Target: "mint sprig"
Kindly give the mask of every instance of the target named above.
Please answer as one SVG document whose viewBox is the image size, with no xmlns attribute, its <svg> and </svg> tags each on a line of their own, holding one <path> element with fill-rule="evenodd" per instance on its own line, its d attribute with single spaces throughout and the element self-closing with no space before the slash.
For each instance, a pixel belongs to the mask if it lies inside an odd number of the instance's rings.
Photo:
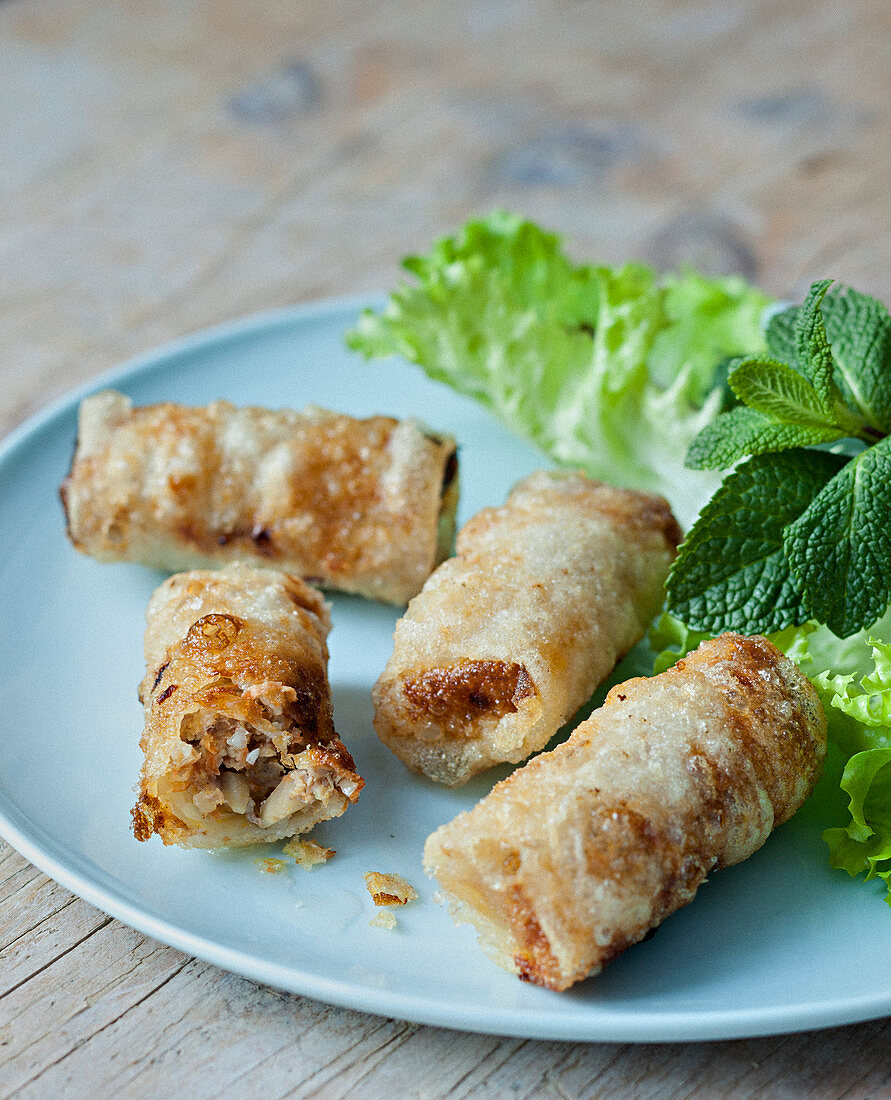
<svg viewBox="0 0 891 1100">
<path fill-rule="evenodd" d="M 821 305 L 825 331 L 831 346 L 836 367 L 836 380 L 848 405 L 858 411 L 864 423 L 871 425 L 883 433 L 891 430 L 891 320 L 886 306 L 876 299 L 848 287 L 826 293 Z M 795 328 L 801 307 L 792 307 L 773 316 L 766 327 L 766 341 L 771 355 L 788 363 L 795 363 Z"/>
<path fill-rule="evenodd" d="M 871 624 L 886 610 L 891 598 L 891 441 L 886 439 L 848 462 L 811 502 L 799 517 L 786 528 L 784 535 L 785 555 L 801 589 L 811 617 L 826 624 L 837 636 L 846 637 Z"/>
<path fill-rule="evenodd" d="M 731 473 L 701 514 L 681 549 L 668 581 L 669 610 L 694 629 L 768 633 L 815 618 L 843 638 L 873 623 L 891 603 L 891 441 L 884 438 L 891 422 L 891 322 L 887 309 L 873 298 L 848 289 L 827 293 L 832 280 L 815 281 L 802 305 L 773 317 L 765 333 L 769 354 L 736 361 L 727 380 L 741 404 L 721 415 L 701 432 L 688 451 L 687 466 L 699 469 L 723 469 L 750 455 L 750 459 Z"/>
<path fill-rule="evenodd" d="M 741 465 L 728 476 L 703 510 L 683 545 L 669 580 L 670 611 L 691 628 L 715 634 L 757 621 L 757 632 L 769 633 L 803 621 L 809 617 L 802 605 L 802 587 L 792 570 L 783 545 L 785 528 L 802 514 L 840 468 L 844 460 L 832 454 L 797 449 L 778 456 L 756 456 Z"/>
<path fill-rule="evenodd" d="M 835 441 L 843 437 L 845 433 L 835 427 L 797 423 L 776 418 L 750 407 L 740 405 L 724 414 L 700 432 L 687 452 L 686 464 L 693 469 L 724 469 L 744 456 L 778 452 L 797 447 L 803 447 Z"/>
<path fill-rule="evenodd" d="M 827 415 L 831 415 L 837 400 L 841 395 L 834 381 L 834 363 L 820 307 L 832 280 L 823 280 L 813 283 L 795 323 L 796 361 L 799 370 L 811 383 L 822 410 Z"/>
</svg>

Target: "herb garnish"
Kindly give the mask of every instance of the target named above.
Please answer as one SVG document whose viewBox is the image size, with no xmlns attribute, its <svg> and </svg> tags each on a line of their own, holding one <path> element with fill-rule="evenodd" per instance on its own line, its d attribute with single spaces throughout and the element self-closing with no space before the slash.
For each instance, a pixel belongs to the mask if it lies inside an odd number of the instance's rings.
<svg viewBox="0 0 891 1100">
<path fill-rule="evenodd" d="M 891 439 L 891 319 L 884 304 L 846 287 L 827 294 L 831 279 L 814 283 L 803 305 L 780 312 L 769 323 L 766 335 L 768 355 L 738 360 L 728 375 L 728 384 L 741 403 L 712 422 L 697 436 L 686 457 L 689 468 L 724 469 L 745 456 L 753 456 L 734 469 L 705 508 L 682 546 L 668 582 L 669 610 L 692 628 L 716 633 L 727 629 L 768 633 L 815 618 L 843 638 L 873 623 L 891 603 Z"/>
</svg>

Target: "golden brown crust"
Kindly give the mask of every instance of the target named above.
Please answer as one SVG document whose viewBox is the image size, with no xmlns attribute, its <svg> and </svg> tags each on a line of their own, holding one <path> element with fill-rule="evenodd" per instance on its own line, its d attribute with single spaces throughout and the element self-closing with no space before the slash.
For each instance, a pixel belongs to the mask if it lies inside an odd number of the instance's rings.
<svg viewBox="0 0 891 1100">
<path fill-rule="evenodd" d="M 291 575 L 235 563 L 218 572 L 195 571 L 170 577 L 151 598 L 145 642 L 146 674 L 139 689 L 147 716 L 141 744 L 145 755 L 138 802 L 133 812 L 134 833 L 141 841 L 156 833 L 167 843 L 206 847 L 257 843 L 305 831 L 317 821 L 342 813 L 363 787 L 353 760 L 334 730 L 327 674 L 329 614 L 321 595 Z"/>
<path fill-rule="evenodd" d="M 660 677 L 633 679 L 611 690 L 604 705 L 553 752 L 540 755 L 497 786 L 475 808 L 436 831 L 427 841 L 424 867 L 439 880 L 458 917 L 476 924 L 484 947 L 500 962 L 534 983 L 561 991 L 600 968 L 691 898 L 710 871 L 741 861 L 761 846 L 773 828 L 796 812 L 819 777 L 825 752 L 827 723 L 818 699 L 803 673 L 764 639 L 727 634 L 707 643 Z"/>
<path fill-rule="evenodd" d="M 177 837 L 185 835 L 185 830 L 180 820 L 167 813 L 155 796 L 140 792 L 137 802 L 131 811 L 132 828 L 135 838 L 140 841 L 146 841 L 156 833 L 165 838 L 166 843 L 174 842 Z"/>
<path fill-rule="evenodd" d="M 424 668 L 405 673 L 401 689 L 406 710 L 419 721 L 434 720 L 452 736 L 471 735 L 481 718 L 499 719 L 508 713 L 515 713 L 520 704 L 534 694 L 535 689 L 526 669 L 516 663 L 506 664 L 500 661 L 479 661 L 463 660 L 443 668 Z"/>
<path fill-rule="evenodd" d="M 248 559 L 275 566 L 326 586 L 404 605 L 432 570 L 450 551 L 457 497 L 457 462 L 454 440 L 425 433 L 418 425 L 381 416 L 361 420 L 319 409 L 299 411 L 237 408 L 222 400 L 200 409 L 167 403 L 135 409 L 125 396 L 109 390 L 87 399 L 81 406 L 78 443 L 70 472 L 60 490 L 69 534 L 77 549 L 102 561 L 130 560 L 165 569 L 185 569 Z"/>
<path fill-rule="evenodd" d="M 607 486 L 577 473 L 539 472 L 516 486 L 503 507 L 484 509 L 464 526 L 457 539 L 457 554 L 434 572 L 397 626 L 392 657 L 374 689 L 375 727 L 382 740 L 410 767 L 438 781 L 456 786 L 495 762 L 517 762 L 543 747 L 594 691 L 622 656 L 639 640 L 662 601 L 665 581 L 680 533 L 663 498 Z"/>
</svg>

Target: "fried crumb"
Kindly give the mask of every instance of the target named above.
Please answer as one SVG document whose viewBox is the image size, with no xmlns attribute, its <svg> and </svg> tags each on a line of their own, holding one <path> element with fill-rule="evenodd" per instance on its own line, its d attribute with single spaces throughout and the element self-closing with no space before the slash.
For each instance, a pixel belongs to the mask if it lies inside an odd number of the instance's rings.
<svg viewBox="0 0 891 1100">
<path fill-rule="evenodd" d="M 323 847 L 311 841 L 302 840 L 298 837 L 293 837 L 283 848 L 283 854 L 292 858 L 297 866 L 310 870 L 315 866 L 325 862 L 335 854 L 337 850 Z"/>
<path fill-rule="evenodd" d="M 398 922 L 393 912 L 382 908 L 369 923 L 370 926 L 383 928 L 387 930 L 392 930 L 396 927 Z"/>
<path fill-rule="evenodd" d="M 265 873 L 274 874 L 280 873 L 286 866 L 286 861 L 275 858 L 256 858 L 255 862 L 261 871 Z"/>
<path fill-rule="evenodd" d="M 376 906 L 383 906 L 404 905 L 418 897 L 414 888 L 402 877 L 393 873 L 367 872 L 364 876 L 365 884 Z"/>
</svg>

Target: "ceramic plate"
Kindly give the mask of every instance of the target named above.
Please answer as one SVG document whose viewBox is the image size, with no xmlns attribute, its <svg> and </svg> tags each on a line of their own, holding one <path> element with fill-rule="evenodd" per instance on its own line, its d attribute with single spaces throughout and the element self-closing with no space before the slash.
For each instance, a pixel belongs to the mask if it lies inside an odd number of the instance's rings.
<svg viewBox="0 0 891 1100">
<path fill-rule="evenodd" d="M 170 945 L 262 983 L 359 1010 L 454 1028 L 550 1039 L 646 1041 L 739 1037 L 844 1023 L 891 1013 L 891 917 L 877 885 L 860 886 L 829 867 L 816 824 L 804 814 L 782 829 L 748 862 L 713 876 L 693 904 L 671 917 L 650 940 L 628 951 L 599 977 L 561 995 L 530 987 L 492 966 L 479 950 L 470 926 L 454 927 L 421 869 L 422 842 L 433 829 L 479 799 L 503 771 L 451 792 L 408 774 L 373 733 L 370 689 L 389 654 L 397 610 L 355 598 L 334 596 L 330 670 L 337 727 L 368 783 L 359 801 L 342 819 L 319 826 L 315 836 L 338 852 L 320 869 L 262 873 L 254 852 L 216 855 L 137 843 L 128 829 L 143 721 L 135 690 L 143 672 L 141 651 L 144 608 L 161 575 L 133 565 L 99 565 L 77 554 L 66 540 L 57 489 L 72 456 L 77 402 L 86 389 L 38 416 L 7 440 L 0 455 L 0 829 L 7 840 L 44 872 L 106 912 Z M 315 403 L 358 415 L 418 416 L 461 443 L 462 521 L 484 506 L 502 502 L 512 482 L 546 461 L 495 423 L 486 412 L 401 362 L 367 364 L 346 350 L 342 339 L 362 303 L 340 301 L 269 314 L 215 329 L 151 353 L 99 381 L 124 389 L 138 404 L 167 400 L 201 405 L 216 398 L 275 407 Z M 398 871 L 417 887 L 420 900 L 400 910 L 395 931 L 369 926 L 375 912 L 361 878 L 366 870 Z"/>
</svg>

